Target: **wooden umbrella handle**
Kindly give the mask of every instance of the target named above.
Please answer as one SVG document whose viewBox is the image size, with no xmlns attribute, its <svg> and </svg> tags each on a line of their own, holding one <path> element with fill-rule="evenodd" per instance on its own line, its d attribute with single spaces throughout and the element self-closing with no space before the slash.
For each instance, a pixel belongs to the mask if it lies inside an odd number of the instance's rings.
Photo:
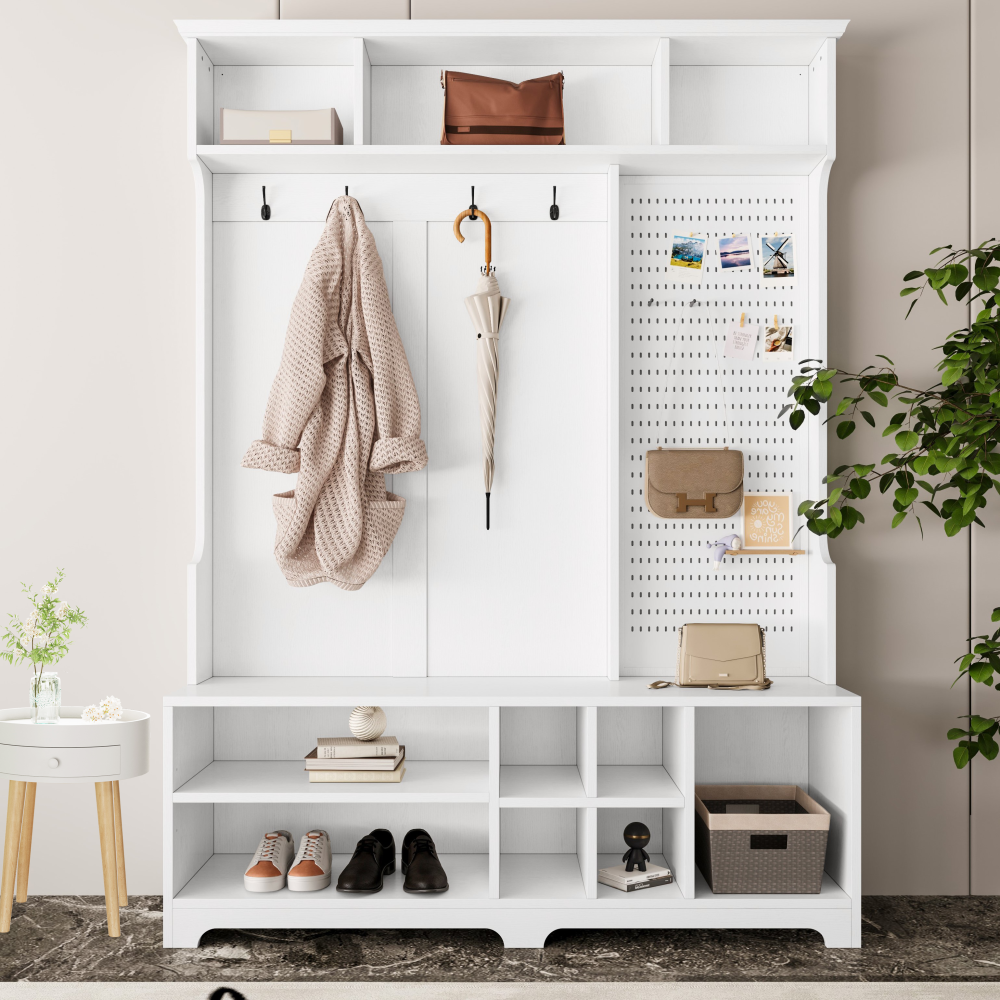
<svg viewBox="0 0 1000 1000">
<path fill-rule="evenodd" d="M 485 255 L 486 271 L 488 275 L 491 264 L 491 223 L 489 218 L 482 210 L 476 209 L 476 217 L 483 220 L 485 227 Z M 453 231 L 456 238 L 460 243 L 464 242 L 464 238 L 461 233 L 460 226 L 462 220 L 472 215 L 472 209 L 466 209 L 455 218 L 453 225 Z"/>
</svg>

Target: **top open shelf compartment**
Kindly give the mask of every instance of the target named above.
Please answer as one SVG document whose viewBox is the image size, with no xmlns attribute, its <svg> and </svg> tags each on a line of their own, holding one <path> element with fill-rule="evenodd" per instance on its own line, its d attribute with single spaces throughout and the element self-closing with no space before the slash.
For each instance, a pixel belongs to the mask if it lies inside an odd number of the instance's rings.
<svg viewBox="0 0 1000 1000">
<path fill-rule="evenodd" d="M 616 162 L 628 173 L 702 173 L 706 156 L 738 158 L 743 173 L 808 173 L 823 159 L 833 141 L 828 126 L 835 43 L 846 21 L 579 21 L 247 22 L 177 22 L 192 45 L 191 68 L 199 105 L 193 145 L 210 170 L 221 172 L 339 172 L 362 169 L 410 172 L 462 170 L 601 170 Z M 518 81 L 559 71 L 564 71 L 567 147 L 441 147 L 441 69 L 454 69 Z M 335 106 L 344 126 L 344 146 L 372 147 L 362 150 L 331 147 L 218 147 L 218 120 L 220 107 L 298 108 Z"/>
</svg>

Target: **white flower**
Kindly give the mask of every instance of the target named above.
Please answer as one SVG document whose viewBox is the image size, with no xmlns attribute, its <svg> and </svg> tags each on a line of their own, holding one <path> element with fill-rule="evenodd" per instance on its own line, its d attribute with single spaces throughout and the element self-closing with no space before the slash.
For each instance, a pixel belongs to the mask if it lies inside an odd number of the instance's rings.
<svg viewBox="0 0 1000 1000">
<path fill-rule="evenodd" d="M 123 712 L 121 701 L 113 695 L 109 695 L 101 701 L 100 706 L 102 717 L 106 719 L 120 720 Z"/>
<path fill-rule="evenodd" d="M 83 710 L 82 717 L 85 722 L 96 722 L 101 721 L 102 717 L 101 711 L 97 705 L 89 705 Z"/>
<path fill-rule="evenodd" d="M 57 588 L 50 583 L 43 586 L 43 593 L 48 594 L 54 594 L 57 592 Z"/>
<path fill-rule="evenodd" d="M 57 617 L 62 618 L 65 616 L 70 607 L 67 601 L 61 601 L 54 606 L 53 612 Z"/>
</svg>

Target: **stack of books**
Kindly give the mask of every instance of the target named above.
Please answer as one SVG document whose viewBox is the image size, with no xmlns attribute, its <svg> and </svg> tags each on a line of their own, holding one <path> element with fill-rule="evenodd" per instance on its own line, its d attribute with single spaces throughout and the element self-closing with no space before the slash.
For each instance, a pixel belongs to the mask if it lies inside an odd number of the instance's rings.
<svg viewBox="0 0 1000 1000">
<path fill-rule="evenodd" d="M 362 741 L 353 737 L 330 737 L 318 739 L 318 744 L 305 758 L 305 766 L 310 782 L 400 782 L 405 772 L 405 746 L 401 746 L 394 736 L 383 736 L 371 741 Z"/>
<path fill-rule="evenodd" d="M 623 891 L 629 892 L 668 884 L 673 882 L 673 876 L 670 869 L 647 862 L 645 873 L 635 869 L 631 872 L 626 872 L 626 865 L 622 864 L 598 870 L 598 882 Z"/>
</svg>

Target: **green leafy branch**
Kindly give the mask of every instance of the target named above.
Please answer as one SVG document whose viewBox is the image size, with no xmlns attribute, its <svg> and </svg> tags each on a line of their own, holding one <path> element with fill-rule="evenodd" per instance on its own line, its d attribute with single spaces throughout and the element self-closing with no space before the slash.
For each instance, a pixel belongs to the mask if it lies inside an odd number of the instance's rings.
<svg viewBox="0 0 1000 1000">
<path fill-rule="evenodd" d="M 855 432 L 859 418 L 876 429 L 875 407 L 894 410 L 881 434 L 892 437 L 897 450 L 884 455 L 880 461 L 840 466 L 823 480 L 832 486 L 827 497 L 803 501 L 797 509 L 811 532 L 832 538 L 866 521 L 857 504 L 867 499 L 876 485 L 882 495 L 893 489 L 893 528 L 900 526 L 912 513 L 923 535 L 921 514 L 939 517 L 949 538 L 974 523 L 983 524 L 978 515 L 993 492 L 1000 492 L 1000 310 L 996 297 L 1000 275 L 1000 243 L 992 239 L 971 250 L 954 250 L 951 245 L 934 249 L 930 256 L 941 254 L 936 266 L 907 273 L 901 295 L 912 298 L 906 317 L 929 288 L 947 305 L 950 290 L 956 303 L 970 306 L 971 324 L 950 334 L 938 348 L 940 381 L 925 389 L 902 384 L 890 357 L 876 355 L 886 363 L 852 372 L 826 367 L 814 358 L 803 362 L 787 394 L 793 400 L 782 408 L 794 430 L 802 426 L 807 413 L 817 415 L 834 394 L 834 378 L 850 388 L 824 423 L 837 420 L 836 433 L 843 440 Z M 978 752 L 991 761 L 997 756 L 996 735 L 1000 720 L 971 716 L 968 730 L 952 729 L 947 738 L 962 740 L 954 752 L 956 765 L 962 768 Z M 992 684 L 993 670 L 1000 672 L 1000 629 L 992 636 L 974 636 L 974 652 L 960 658 L 959 678 L 967 673 L 973 681 Z M 1000 621 L 1000 608 L 992 620 Z"/>
<path fill-rule="evenodd" d="M 0 651 L 0 658 L 11 664 L 28 660 L 31 664 L 36 683 L 44 668 L 60 661 L 67 654 L 73 626 L 86 626 L 87 618 L 79 607 L 73 607 L 56 596 L 65 576 L 63 569 L 58 569 L 55 578 L 47 583 L 39 594 L 31 586 L 22 583 L 22 592 L 27 595 L 32 610 L 21 619 L 11 612 L 7 628 L 1 638 L 5 641 L 6 649 Z"/>
<path fill-rule="evenodd" d="M 1000 751 L 1000 746 L 994 738 L 1000 728 L 1000 717 L 989 718 L 977 715 L 962 716 L 969 719 L 969 729 L 952 728 L 948 731 L 947 739 L 960 741 L 953 751 L 955 763 L 960 769 L 980 752 L 986 760 L 994 760 Z M 1000 627 L 991 635 L 972 636 L 973 650 L 957 659 L 959 674 L 952 686 L 966 674 L 975 682 L 992 686 L 995 672 L 1000 673 Z M 991 621 L 1000 622 L 1000 607 L 992 609 Z M 1000 682 L 993 687 L 1000 691 Z"/>
</svg>

